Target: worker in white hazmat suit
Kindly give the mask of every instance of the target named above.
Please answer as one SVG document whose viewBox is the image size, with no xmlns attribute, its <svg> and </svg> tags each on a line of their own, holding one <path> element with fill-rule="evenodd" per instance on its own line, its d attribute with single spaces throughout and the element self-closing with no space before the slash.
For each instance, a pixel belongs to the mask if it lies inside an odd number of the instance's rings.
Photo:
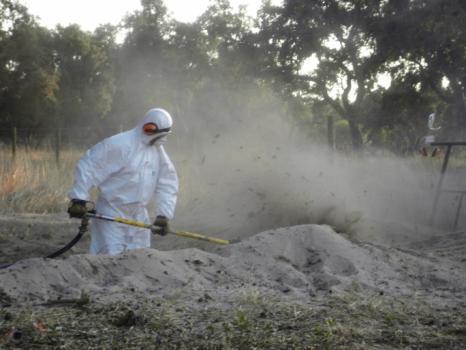
<svg viewBox="0 0 466 350">
<path fill-rule="evenodd" d="M 158 226 L 162 235 L 167 234 L 169 220 L 173 218 L 178 189 L 178 178 L 174 167 L 162 145 L 171 131 L 172 117 L 163 109 L 155 108 L 148 111 L 141 122 L 133 129 L 105 139 L 88 150 L 77 164 L 74 175 L 74 184 L 68 195 L 70 202 L 68 209 L 70 217 L 82 218 L 90 208 L 90 190 L 94 187 L 98 188 L 99 194 L 95 209 L 100 214 L 146 222 L 150 221 L 146 206 L 154 200 L 156 211 L 154 225 Z M 91 236 L 90 253 L 116 255 L 126 250 L 150 247 L 151 231 L 107 221 L 93 220 L 91 224 Z"/>
</svg>

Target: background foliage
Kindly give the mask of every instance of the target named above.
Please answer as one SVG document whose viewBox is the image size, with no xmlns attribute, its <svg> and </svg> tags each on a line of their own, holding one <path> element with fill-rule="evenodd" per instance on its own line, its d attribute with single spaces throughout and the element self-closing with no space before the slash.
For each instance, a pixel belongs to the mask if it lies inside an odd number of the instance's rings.
<svg viewBox="0 0 466 350">
<path fill-rule="evenodd" d="M 97 139 L 118 129 L 132 127 L 147 108 L 162 105 L 181 121 L 186 132 L 203 128 L 203 124 L 217 125 L 220 130 L 226 118 L 259 119 L 266 124 L 269 109 L 275 109 L 313 138 L 325 140 L 328 116 L 335 120 L 337 146 L 358 150 L 371 147 L 384 148 L 400 154 L 407 154 L 418 149 L 422 137 L 428 132 L 426 120 L 428 114 L 435 112 L 442 125 L 438 138 L 463 141 L 466 133 L 466 44 L 465 40 L 466 2 L 459 0 L 312 0 L 285 0 L 281 6 L 273 6 L 265 0 L 256 18 L 249 18 L 242 9 L 235 13 L 227 0 L 216 0 L 194 23 L 182 23 L 170 18 L 162 0 L 141 0 L 142 9 L 125 17 L 119 26 L 104 25 L 91 32 L 84 31 L 77 25 L 47 29 L 40 25 L 17 0 L 0 0 L 0 129 L 24 128 L 29 136 L 45 137 L 56 128 L 86 130 Z M 0 133 L 4 141 L 8 141 L 9 134 Z"/>
</svg>

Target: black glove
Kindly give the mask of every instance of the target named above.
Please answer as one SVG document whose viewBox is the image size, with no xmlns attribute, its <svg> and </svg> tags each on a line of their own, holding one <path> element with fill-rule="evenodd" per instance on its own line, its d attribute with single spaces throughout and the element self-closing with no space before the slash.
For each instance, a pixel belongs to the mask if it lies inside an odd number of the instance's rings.
<svg viewBox="0 0 466 350">
<path fill-rule="evenodd" d="M 72 199 L 69 203 L 68 209 L 67 211 L 71 219 L 72 218 L 82 218 L 90 211 L 94 210 L 94 204 L 91 202 L 83 200 L 77 199 Z"/>
<path fill-rule="evenodd" d="M 161 215 L 157 216 L 155 222 L 154 220 L 153 226 L 157 226 L 157 229 L 152 230 L 153 233 L 158 234 L 164 236 L 169 232 L 169 220 L 164 216 Z"/>
</svg>

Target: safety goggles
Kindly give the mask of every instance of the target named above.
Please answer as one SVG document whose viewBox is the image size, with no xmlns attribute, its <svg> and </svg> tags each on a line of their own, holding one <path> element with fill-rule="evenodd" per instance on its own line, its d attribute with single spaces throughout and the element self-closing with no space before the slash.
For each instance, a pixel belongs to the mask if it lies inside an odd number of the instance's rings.
<svg viewBox="0 0 466 350">
<path fill-rule="evenodd" d="M 171 128 L 158 129 L 157 125 L 154 123 L 147 123 L 143 125 L 143 132 L 147 135 L 153 135 L 164 132 L 169 132 Z"/>
</svg>

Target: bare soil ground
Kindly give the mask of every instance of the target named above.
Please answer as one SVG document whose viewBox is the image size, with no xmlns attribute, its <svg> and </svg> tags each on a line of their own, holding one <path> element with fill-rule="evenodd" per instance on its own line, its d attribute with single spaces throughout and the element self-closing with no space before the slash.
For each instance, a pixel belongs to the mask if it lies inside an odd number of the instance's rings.
<svg viewBox="0 0 466 350">
<path fill-rule="evenodd" d="M 115 257 L 87 255 L 88 236 L 63 258 L 52 260 L 39 258 L 65 245 L 76 233 L 79 223 L 63 216 L 31 215 L 0 217 L 0 264 L 21 260 L 9 268 L 0 270 L 0 348 L 11 349 L 255 349 L 466 349 L 466 233 L 419 236 L 401 245 L 357 241 L 324 225 L 304 225 L 279 228 L 258 233 L 226 247 L 213 247 L 175 237 L 156 238 L 152 249 L 130 251 Z"/>
</svg>

